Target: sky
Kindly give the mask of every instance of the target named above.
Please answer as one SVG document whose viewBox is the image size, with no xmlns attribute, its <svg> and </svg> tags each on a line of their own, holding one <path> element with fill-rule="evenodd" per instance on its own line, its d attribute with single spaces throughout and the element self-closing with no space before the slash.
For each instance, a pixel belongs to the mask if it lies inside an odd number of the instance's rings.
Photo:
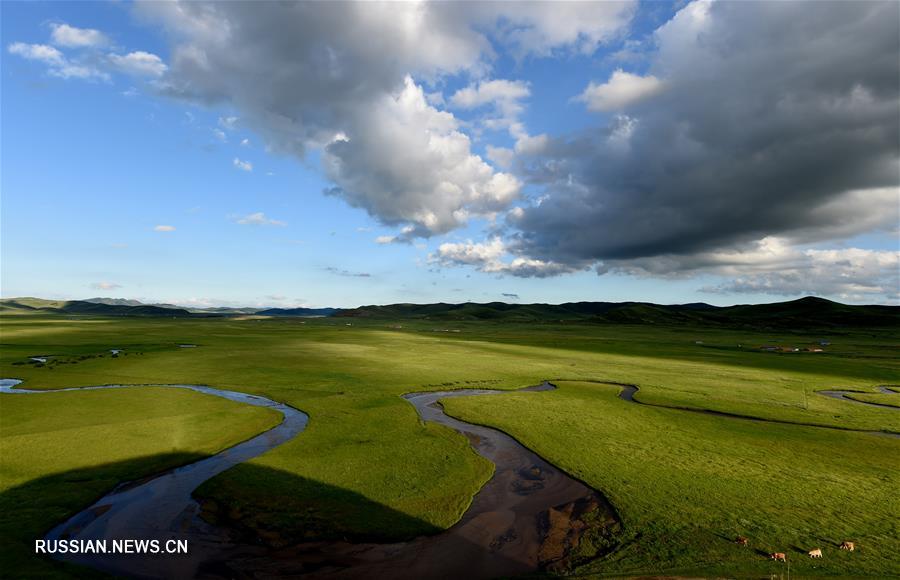
<svg viewBox="0 0 900 580">
<path fill-rule="evenodd" d="M 900 3 L 894 2 L 414 2 L 404 3 L 0 2 L 2 45 L 0 292 L 4 295 L 70 299 L 104 296 L 196 306 L 348 307 L 385 303 L 628 301 L 724 304 L 774 302 L 813 294 L 847 303 L 900 303 Z"/>
</svg>

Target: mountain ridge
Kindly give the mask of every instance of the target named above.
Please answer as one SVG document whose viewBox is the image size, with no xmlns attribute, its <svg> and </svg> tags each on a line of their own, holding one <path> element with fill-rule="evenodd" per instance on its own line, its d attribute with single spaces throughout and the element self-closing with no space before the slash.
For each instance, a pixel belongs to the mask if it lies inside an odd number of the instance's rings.
<svg viewBox="0 0 900 580">
<path fill-rule="evenodd" d="M 771 328 L 794 327 L 900 327 L 900 306 L 872 305 L 848 305 L 817 297 L 808 296 L 795 300 L 763 304 L 741 304 L 729 306 L 716 306 L 704 303 L 663 305 L 646 302 L 570 302 L 559 304 L 536 303 L 524 304 L 499 302 L 429 303 L 425 304 L 403 303 L 380 305 L 366 305 L 350 309 L 328 308 L 231 307 L 185 308 L 167 304 L 146 304 L 130 299 L 96 298 L 85 300 L 58 301 L 27 297 L 0 300 L 0 312 L 37 312 L 73 315 L 167 317 L 221 317 L 245 315 L 280 317 L 313 317 L 358 318 L 378 320 L 429 320 L 450 322 L 487 321 L 530 323 L 565 323 L 569 322 L 627 324 L 746 326 Z"/>
</svg>

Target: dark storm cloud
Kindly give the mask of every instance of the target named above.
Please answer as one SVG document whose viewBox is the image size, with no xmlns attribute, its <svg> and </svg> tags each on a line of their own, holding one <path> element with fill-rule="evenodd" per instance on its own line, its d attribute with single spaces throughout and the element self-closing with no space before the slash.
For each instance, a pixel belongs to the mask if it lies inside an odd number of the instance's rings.
<svg viewBox="0 0 900 580">
<path fill-rule="evenodd" d="M 511 217 L 513 249 L 522 256 L 579 265 L 592 261 L 617 261 L 671 254 L 687 255 L 718 248 L 729 248 L 774 235 L 805 243 L 849 236 L 875 227 L 896 225 L 899 208 L 896 190 L 865 192 L 859 190 L 899 186 L 900 70 L 900 3 L 721 2 L 692 4 L 656 32 L 657 49 L 647 76 L 658 80 L 649 96 L 628 93 L 623 83 L 608 83 L 594 109 L 609 110 L 610 103 L 625 102 L 605 129 L 550 140 L 544 150 L 521 161 L 528 181 L 544 190 L 541 202 Z M 588 90 L 582 99 L 592 104 Z"/>
</svg>

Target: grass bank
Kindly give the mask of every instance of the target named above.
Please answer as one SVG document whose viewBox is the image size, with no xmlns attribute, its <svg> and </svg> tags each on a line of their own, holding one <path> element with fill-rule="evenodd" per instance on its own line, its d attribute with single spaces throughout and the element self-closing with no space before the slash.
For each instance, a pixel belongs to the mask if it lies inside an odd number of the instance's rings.
<svg viewBox="0 0 900 580">
<path fill-rule="evenodd" d="M 123 481 L 155 473 L 211 455 L 277 425 L 282 415 L 269 409 L 250 406 L 188 391 L 148 387 L 142 388 L 26 395 L 0 395 L 0 543 L 0 568 L 18 578 L 84 573 L 33 555 L 35 539 L 41 538 L 46 531 L 88 505 Z"/>
<path fill-rule="evenodd" d="M 446 412 L 461 419 L 498 426 L 561 468 L 605 492 L 620 511 L 625 529 L 620 548 L 609 557 L 588 566 L 582 572 L 617 574 L 638 573 L 750 575 L 777 573 L 784 567 L 767 559 L 768 552 L 787 552 L 793 574 L 890 577 L 899 571 L 897 554 L 900 549 L 900 439 L 810 427 L 760 422 L 656 408 L 623 401 L 617 397 L 618 387 L 589 382 L 560 382 L 558 392 L 512 394 L 486 401 L 475 398 L 445 399 Z M 842 540 L 855 540 L 859 549 L 851 554 L 837 549 Z M 827 556 L 821 560 L 810 560 L 805 552 L 820 546 Z M 737 546 L 733 540 L 740 535 L 751 539 L 750 548 Z"/>
</svg>

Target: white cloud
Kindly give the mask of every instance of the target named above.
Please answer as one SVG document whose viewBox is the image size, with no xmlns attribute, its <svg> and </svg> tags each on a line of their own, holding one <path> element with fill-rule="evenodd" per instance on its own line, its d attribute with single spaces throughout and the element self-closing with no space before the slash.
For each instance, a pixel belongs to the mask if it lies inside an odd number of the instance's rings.
<svg viewBox="0 0 900 580">
<path fill-rule="evenodd" d="M 857 301 L 880 296 L 893 300 L 900 300 L 900 251 L 853 248 L 806 248 L 792 244 L 788 239 L 770 236 L 742 247 L 704 252 L 690 255 L 667 255 L 627 260 L 606 260 L 598 269 L 598 273 L 614 272 L 642 277 L 681 278 L 693 277 L 702 274 L 726 278 L 725 282 L 704 287 L 701 291 L 725 294 L 751 293 L 788 296 L 813 294 L 834 296 L 847 300 Z"/>
<path fill-rule="evenodd" d="M 501 106 L 516 106 L 516 102 L 530 96 L 530 90 L 527 83 L 523 81 L 513 81 L 498 79 L 496 80 L 485 81 L 462 88 L 452 95 L 450 102 L 453 106 L 464 109 L 470 109 L 479 107 L 489 104 L 493 104 Z"/>
<path fill-rule="evenodd" d="M 618 68 L 604 84 L 596 84 L 591 82 L 582 94 L 578 96 L 577 100 L 584 102 L 590 111 L 616 111 L 624 109 L 633 104 L 657 94 L 664 88 L 664 83 L 653 75 L 641 76 L 625 72 Z"/>
<path fill-rule="evenodd" d="M 110 282 L 102 281 L 104 282 L 97 282 L 90 284 L 91 289 L 104 290 L 113 290 L 118 289 L 123 287 L 119 284 Z"/>
<path fill-rule="evenodd" d="M 236 116 L 230 116 L 226 117 L 218 117 L 218 123 L 222 128 L 230 131 L 236 129 L 239 118 Z"/>
<path fill-rule="evenodd" d="M 625 30 L 635 11 L 638 3 L 626 1 L 622 2 L 500 2 L 462 3 L 462 9 L 467 9 L 476 14 L 487 15 L 495 19 L 492 35 L 520 59 L 528 55 L 549 56 L 560 51 L 592 54 L 600 45 L 617 37 Z"/>
<path fill-rule="evenodd" d="M 11 54 L 15 54 L 27 59 L 39 61 L 49 65 L 60 66 L 66 61 L 63 55 L 58 49 L 48 45 L 38 44 L 29 44 L 20 42 L 16 42 L 9 45 L 8 50 Z"/>
<path fill-rule="evenodd" d="M 169 225 L 158 225 L 153 228 L 153 230 L 159 232 L 171 232 L 176 230 L 177 229 L 173 226 Z"/>
<path fill-rule="evenodd" d="M 168 67 L 157 55 L 143 51 L 134 51 L 125 55 L 111 54 L 107 57 L 112 65 L 119 70 L 125 73 L 133 76 L 154 77 L 160 77 L 167 71 Z"/>
<path fill-rule="evenodd" d="M 390 244 L 397 240 L 397 236 L 387 235 L 383 235 L 375 238 L 375 242 L 381 245 Z"/>
<path fill-rule="evenodd" d="M 243 146 L 249 146 L 250 144 L 250 140 L 247 138 L 245 138 L 241 140 L 240 145 Z"/>
<path fill-rule="evenodd" d="M 502 169 L 509 169 L 512 165 L 515 155 L 514 151 L 511 149 L 503 147 L 496 147 L 490 144 L 486 146 L 486 155 L 491 162 Z"/>
<path fill-rule="evenodd" d="M 65 79 L 73 78 L 87 80 L 109 80 L 109 75 L 91 65 L 70 61 L 57 49 L 51 46 L 42 44 L 30 44 L 19 42 L 14 42 L 7 47 L 9 52 L 27 59 L 44 63 L 48 68 L 48 73 L 52 76 Z"/>
<path fill-rule="evenodd" d="M 58 24 L 55 23 L 51 25 L 51 38 L 54 45 L 73 48 L 104 46 L 108 43 L 108 38 L 102 33 L 95 29 L 89 29 L 77 28 L 64 23 Z"/>
<path fill-rule="evenodd" d="M 437 92 L 426 93 L 425 97 L 428 103 L 433 106 L 438 107 L 443 107 L 446 103 L 442 92 L 436 91 Z"/>
<path fill-rule="evenodd" d="M 535 155 L 541 152 L 548 142 L 547 135 L 530 136 L 519 117 L 525 109 L 521 101 L 531 95 L 528 83 L 521 81 L 512 81 L 499 79 L 485 81 L 465 87 L 452 95 L 450 102 L 452 106 L 462 109 L 473 109 L 486 106 L 491 106 L 491 111 L 479 120 L 481 126 L 490 130 L 506 130 L 515 140 L 514 149 L 488 145 L 486 149 L 488 158 L 503 170 L 511 167 L 516 155 Z"/>
<path fill-rule="evenodd" d="M 218 140 L 222 142 L 227 142 L 227 136 L 225 132 L 220 129 L 216 128 L 215 127 L 212 131 L 213 136 Z"/>
<path fill-rule="evenodd" d="M 544 134 L 534 136 L 524 135 L 517 140 L 514 147 L 517 154 L 524 155 L 536 155 L 541 153 L 547 146 L 550 138 L 545 134 Z"/>
<path fill-rule="evenodd" d="M 247 161 L 243 161 L 238 158 L 233 158 L 233 166 L 238 169 L 242 171 L 250 172 L 253 170 L 253 166 L 251 162 Z"/>
<path fill-rule="evenodd" d="M 331 193 L 341 196 L 354 206 L 364 208 L 384 224 L 408 226 L 403 237 L 428 236 L 447 232 L 466 223 L 471 215 L 482 215 L 503 208 L 518 196 L 520 184 L 512 175 L 495 171 L 480 156 L 473 154 L 468 136 L 461 132 L 458 120 L 451 113 L 438 110 L 428 104 L 421 88 L 408 76 L 402 90 L 396 94 L 382 97 L 377 104 L 361 112 L 365 116 L 353 124 L 354 130 L 346 132 L 346 138 L 333 141 L 325 148 L 322 159 L 327 175 L 339 187 Z"/>
<path fill-rule="evenodd" d="M 447 266 L 469 265 L 484 273 L 508 274 L 519 277 L 536 277 L 541 278 L 574 272 L 580 269 L 569 265 L 522 257 L 514 257 L 510 260 L 505 259 L 509 253 L 506 243 L 500 237 L 495 237 L 485 242 L 477 243 L 470 240 L 462 243 L 444 243 L 440 245 L 437 252 L 429 256 L 429 262 Z"/>
<path fill-rule="evenodd" d="M 548 55 L 556 51 L 589 53 L 624 30 L 631 18 L 635 2 L 551 4 L 538 3 L 362 2 L 306 3 L 242 3 L 146 2 L 136 4 L 141 15 L 162 25 L 174 40 L 170 68 L 162 83 L 163 92 L 201 104 L 220 103 L 240 113 L 241 125 L 254 129 L 271 150 L 305 159 L 308 152 L 321 150 L 326 171 L 336 186 L 330 192 L 367 211 L 383 224 L 415 227 L 412 236 L 429 236 L 466 224 L 469 217 L 499 210 L 519 195 L 520 184 L 513 176 L 497 172 L 478 155 L 473 154 L 467 126 L 444 110 L 440 92 L 425 94 L 412 78 L 436 88 L 450 74 L 484 79 L 500 47 L 511 47 L 517 56 Z M 477 99 L 500 98 L 508 113 L 489 118 L 495 128 L 507 128 L 517 139 L 528 134 L 514 119 L 524 84 L 517 81 L 484 81 L 473 86 Z"/>
<path fill-rule="evenodd" d="M 748 293 L 786 296 L 811 294 L 834 296 L 851 301 L 860 301 L 882 296 L 894 302 L 900 300 L 900 252 L 854 248 L 835 249 L 812 249 L 802 250 L 790 249 L 782 254 L 768 256 L 769 261 L 761 260 L 751 265 L 724 265 L 714 270 L 726 274 L 733 273 L 734 277 L 727 282 L 714 286 L 703 287 L 702 291 L 725 294 Z"/>
<path fill-rule="evenodd" d="M 237 218 L 235 222 L 242 225 L 273 226 L 283 227 L 287 225 L 286 222 L 269 218 L 262 212 L 256 212 Z"/>
</svg>

